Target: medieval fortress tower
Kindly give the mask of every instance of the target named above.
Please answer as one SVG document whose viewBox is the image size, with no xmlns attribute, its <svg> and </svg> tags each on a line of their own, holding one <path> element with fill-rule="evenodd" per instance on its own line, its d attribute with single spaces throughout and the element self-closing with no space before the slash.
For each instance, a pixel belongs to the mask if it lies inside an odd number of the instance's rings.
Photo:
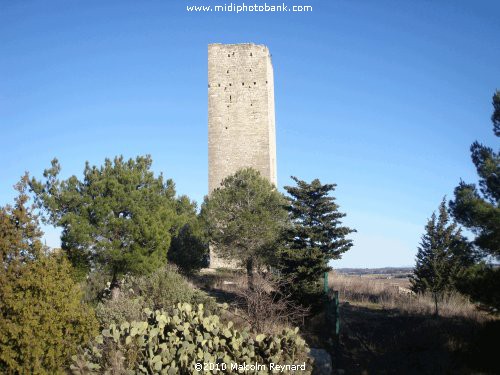
<svg viewBox="0 0 500 375">
<path fill-rule="evenodd" d="M 208 49 L 208 123 L 209 193 L 218 187 L 224 178 L 245 167 L 253 167 L 277 186 L 274 94 L 273 70 L 270 53 L 266 46 L 251 44 L 209 44 Z M 230 265 L 218 258 L 211 252 L 210 268 L 228 267 Z"/>
</svg>

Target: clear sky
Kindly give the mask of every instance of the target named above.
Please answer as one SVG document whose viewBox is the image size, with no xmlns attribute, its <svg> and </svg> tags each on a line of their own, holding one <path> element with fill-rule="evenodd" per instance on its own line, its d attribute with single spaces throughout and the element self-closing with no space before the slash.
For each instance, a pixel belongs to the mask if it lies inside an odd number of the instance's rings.
<svg viewBox="0 0 500 375">
<path fill-rule="evenodd" d="M 313 5 L 313 12 L 254 13 L 186 12 L 186 5 L 231 4 L 217 0 L 107 1 L 0 1 L 0 183 L 0 206 L 11 202 L 15 194 L 12 186 L 26 170 L 39 178 L 54 156 L 61 161 L 63 178 L 73 174 L 81 177 L 85 161 L 100 165 L 106 157 L 152 154 L 154 170 L 174 179 L 179 194 L 186 194 L 200 203 L 207 192 L 207 44 L 252 42 L 267 45 L 272 53 L 275 77 L 278 179 L 279 188 L 291 183 L 290 176 L 338 184 L 335 194 L 343 212 L 348 213 L 344 223 L 357 229 L 353 247 L 334 267 L 412 266 L 424 225 L 444 195 L 450 196 L 460 179 L 473 183 L 477 178 L 469 154 L 470 144 L 476 139 L 497 149 L 498 143 L 491 130 L 491 95 L 500 85 L 500 1 L 417 0 L 284 0 L 287 5 Z M 53 229 L 44 227 L 48 245 L 58 246 L 58 233 Z M 266 4 L 282 4 L 271 0 Z"/>
</svg>

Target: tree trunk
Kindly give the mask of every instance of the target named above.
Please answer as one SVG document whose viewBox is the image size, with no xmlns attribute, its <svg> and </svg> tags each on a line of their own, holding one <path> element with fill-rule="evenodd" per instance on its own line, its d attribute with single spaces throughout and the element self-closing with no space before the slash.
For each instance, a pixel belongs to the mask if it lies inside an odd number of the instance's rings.
<svg viewBox="0 0 500 375">
<path fill-rule="evenodd" d="M 437 315 L 438 317 L 438 297 L 437 293 L 433 293 L 434 295 L 435 311 L 434 313 L 436 317 Z"/>
<path fill-rule="evenodd" d="M 116 300 L 119 298 L 120 292 L 120 288 L 117 277 L 116 272 L 113 272 L 113 275 L 110 287 L 111 291 L 111 300 L 115 301 Z"/>
<path fill-rule="evenodd" d="M 249 290 L 253 290 L 254 288 L 254 282 L 253 284 L 254 278 L 254 263 L 253 258 L 248 258 L 246 263 L 247 273 L 247 278 L 248 288 Z"/>
</svg>

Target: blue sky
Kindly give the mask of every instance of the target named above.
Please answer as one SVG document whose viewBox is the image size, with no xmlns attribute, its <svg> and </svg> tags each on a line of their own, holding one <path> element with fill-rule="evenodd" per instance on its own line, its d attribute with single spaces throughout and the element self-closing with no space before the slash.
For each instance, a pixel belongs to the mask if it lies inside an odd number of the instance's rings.
<svg viewBox="0 0 500 375">
<path fill-rule="evenodd" d="M 0 206 L 11 202 L 15 194 L 12 186 L 26 170 L 39 178 L 54 156 L 61 161 L 63 177 L 75 174 L 80 177 L 86 160 L 99 166 L 106 157 L 152 154 L 154 170 L 174 179 L 178 192 L 201 202 L 207 191 L 207 44 L 252 42 L 267 45 L 272 53 L 275 76 L 278 178 L 279 188 L 291 183 L 290 176 L 338 184 L 335 194 L 343 212 L 348 213 L 344 223 L 357 229 L 353 247 L 334 267 L 412 266 L 424 225 L 444 195 L 450 196 L 460 179 L 473 183 L 476 178 L 468 147 L 476 139 L 497 149 L 498 143 L 491 130 L 491 95 L 500 85 L 500 1 L 292 0 L 287 5 L 313 5 L 312 13 L 189 13 L 185 5 L 211 5 L 231 3 L 217 0 L 111 1 L 0 1 L 0 129 L 1 133 Z M 56 230 L 45 227 L 47 243 L 57 247 L 58 235 Z"/>
</svg>

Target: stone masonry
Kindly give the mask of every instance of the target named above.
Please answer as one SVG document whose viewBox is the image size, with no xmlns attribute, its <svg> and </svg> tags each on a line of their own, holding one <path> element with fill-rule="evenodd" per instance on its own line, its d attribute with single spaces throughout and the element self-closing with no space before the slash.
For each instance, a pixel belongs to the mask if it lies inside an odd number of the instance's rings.
<svg viewBox="0 0 500 375">
<path fill-rule="evenodd" d="M 253 167 L 277 186 L 274 96 L 274 83 L 271 56 L 266 46 L 251 44 L 209 44 L 208 49 L 208 136 L 209 170 L 209 193 L 218 187 L 224 178 L 245 167 Z M 211 268 L 232 267 L 216 257 L 211 249 Z"/>
</svg>

